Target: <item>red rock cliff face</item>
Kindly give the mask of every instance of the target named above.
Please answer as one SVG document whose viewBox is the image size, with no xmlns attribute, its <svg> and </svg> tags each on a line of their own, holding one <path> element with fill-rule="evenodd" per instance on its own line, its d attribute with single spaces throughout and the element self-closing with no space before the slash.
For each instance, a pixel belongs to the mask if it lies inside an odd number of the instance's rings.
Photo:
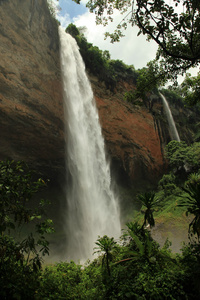
<svg viewBox="0 0 200 300">
<path fill-rule="evenodd" d="M 51 17 L 45 0 L 0 0 L 0 142 L 0 159 L 10 158 L 26 160 L 41 168 L 50 170 L 52 168 L 61 166 L 63 163 L 64 143 L 63 134 L 63 113 L 61 79 L 59 56 L 59 42 L 56 21 Z"/>
<path fill-rule="evenodd" d="M 0 159 L 10 158 L 17 159 L 22 159 L 32 164 L 50 177 L 55 177 L 63 172 L 64 166 L 63 110 L 61 77 L 59 55 L 59 41 L 56 21 L 50 15 L 45 0 L 0 0 Z M 135 107 L 123 102 L 123 95 L 126 89 L 134 88 L 127 83 L 119 83 L 114 95 L 101 84 L 94 76 L 91 80 L 96 99 L 106 147 L 119 180 L 131 183 L 144 180 L 154 182 L 162 171 L 163 165 L 163 160 L 157 128 L 151 114 L 143 107 Z"/>
<path fill-rule="evenodd" d="M 125 180 L 132 184 L 135 183 L 148 181 L 154 184 L 156 181 L 163 172 L 165 163 L 164 162 L 161 144 L 157 126 L 152 115 L 147 108 L 133 105 L 123 101 L 123 95 L 125 91 L 133 89 L 133 85 L 127 83 L 119 82 L 114 94 L 105 89 L 102 83 L 100 83 L 92 76 L 91 80 L 99 112 L 100 122 L 102 126 L 102 131 L 105 138 L 106 148 L 117 170 L 119 179 L 123 180 L 120 176 L 120 172 L 123 177 L 126 173 Z"/>
</svg>

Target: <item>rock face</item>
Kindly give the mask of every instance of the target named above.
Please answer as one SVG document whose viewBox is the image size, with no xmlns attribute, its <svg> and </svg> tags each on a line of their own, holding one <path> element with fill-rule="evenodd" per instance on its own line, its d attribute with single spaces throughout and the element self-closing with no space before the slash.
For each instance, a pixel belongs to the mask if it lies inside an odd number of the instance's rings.
<svg viewBox="0 0 200 300">
<path fill-rule="evenodd" d="M 57 28 L 57 23 L 50 14 L 47 5 L 46 0 L 0 0 L 0 111 L 0 159 L 11 158 L 19 160 L 20 159 L 27 161 L 50 175 L 49 172 L 53 169 L 62 168 L 64 153 L 62 92 L 59 53 L 59 40 Z"/>
<path fill-rule="evenodd" d="M 0 159 L 10 158 L 18 160 L 22 159 L 32 164 L 51 178 L 56 178 L 64 171 L 64 143 L 62 91 L 59 55 L 59 41 L 57 24 L 50 14 L 45 0 L 0 0 L 0 126 Z M 145 107 L 133 106 L 123 102 L 123 93 L 134 86 L 123 82 L 119 83 L 115 93 L 111 93 L 107 88 L 94 77 L 91 77 L 92 84 L 98 108 L 107 151 L 111 159 L 111 164 L 118 181 L 127 184 L 136 184 L 148 181 L 154 183 L 163 170 L 164 163 L 163 159 L 161 137 L 158 126 L 152 115 Z"/>
<path fill-rule="evenodd" d="M 133 84 L 129 83 L 119 82 L 114 94 L 104 88 L 102 83 L 98 82 L 94 77 L 90 77 L 92 84 L 99 112 L 100 122 L 102 126 L 102 130 L 105 140 L 106 148 L 112 160 L 111 164 L 116 173 L 117 180 L 125 184 L 138 185 L 138 183 L 143 184 L 148 181 L 151 183 L 155 183 L 156 181 L 163 172 L 165 163 L 163 157 L 162 144 L 161 142 L 162 136 L 159 135 L 159 128 L 152 115 L 147 108 L 133 105 L 123 101 L 123 95 L 125 91 L 133 89 Z"/>
</svg>

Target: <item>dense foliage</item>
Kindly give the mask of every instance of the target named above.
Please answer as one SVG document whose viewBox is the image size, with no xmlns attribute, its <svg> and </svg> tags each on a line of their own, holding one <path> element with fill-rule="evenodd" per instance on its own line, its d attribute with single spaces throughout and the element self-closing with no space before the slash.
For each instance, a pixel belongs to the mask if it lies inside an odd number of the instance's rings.
<svg viewBox="0 0 200 300">
<path fill-rule="evenodd" d="M 91 262 L 89 261 L 83 266 L 74 262 L 62 262 L 41 268 L 40 249 L 42 255 L 48 252 L 48 243 L 45 242 L 44 233 L 53 231 L 51 221 L 45 222 L 41 220 L 42 214 L 41 209 L 31 210 L 28 204 L 31 198 L 44 183 L 41 178 L 36 181 L 25 165 L 20 162 L 1 162 L 0 169 L 0 219 L 1 223 L 0 252 L 1 299 L 109 299 L 192 299 L 200 299 L 200 247 L 199 243 L 200 223 L 199 219 L 200 213 L 199 197 L 200 189 L 198 168 L 200 164 L 198 146 L 195 153 L 191 158 L 189 152 L 195 145 L 187 146 L 183 143 L 172 141 L 167 147 L 166 151 L 170 164 L 170 173 L 164 175 L 159 183 L 157 191 L 137 195 L 141 205 L 141 212 L 138 216 L 137 221 L 131 221 L 127 223 L 120 240 L 116 241 L 113 237 L 104 236 L 98 238 L 94 252 L 98 256 Z M 155 226 L 160 214 L 164 217 L 166 213 L 174 210 L 177 217 L 184 212 L 193 216 L 190 223 L 188 223 L 190 243 L 184 246 L 181 254 L 173 254 L 170 249 L 171 243 L 167 240 L 162 248 L 152 237 L 150 228 Z M 39 220 L 35 233 L 31 227 L 31 233 L 22 240 L 16 238 L 16 232 L 21 226 Z M 182 166 L 188 154 L 191 168 L 184 170 Z M 187 172 L 185 184 L 182 175 L 176 171 Z M 196 173 L 191 172 L 195 169 Z"/>
<path fill-rule="evenodd" d="M 200 9 L 200 5 L 198 0 L 184 0 L 186 1 L 175 0 L 171 2 L 162 0 L 152 1 L 148 0 L 124 1 L 111 1 L 109 0 L 103 1 L 89 0 L 87 5 L 91 12 L 95 12 L 97 23 L 102 23 L 107 26 L 109 20 L 113 21 L 115 9 L 121 11 L 125 16 L 117 27 L 114 33 L 107 33 L 107 36 L 110 36 L 112 42 L 118 41 L 123 36 L 122 31 L 127 28 L 128 25 L 135 26 L 135 25 L 139 27 L 138 35 L 142 34 L 146 35 L 147 39 L 155 41 L 158 45 L 157 59 L 161 58 L 160 63 L 162 67 L 166 72 L 170 71 L 170 77 L 178 75 L 177 74 L 184 73 L 189 67 L 198 65 L 200 58 L 200 50 L 199 39 L 200 31 L 199 29 L 200 17 L 199 13 Z M 75 1 L 80 4 L 80 0 Z"/>
<path fill-rule="evenodd" d="M 72 35 L 76 40 L 87 69 L 93 74 L 97 76 L 100 80 L 105 82 L 107 88 L 113 91 L 118 81 L 122 80 L 130 80 L 137 86 L 134 90 L 125 92 L 124 96 L 124 100 L 135 105 L 145 105 L 151 112 L 153 105 L 152 97 L 158 96 L 158 89 L 166 84 L 167 80 L 171 79 L 171 75 L 173 74 L 172 70 L 166 70 L 166 62 L 159 63 L 161 62 L 156 59 L 148 62 L 146 67 L 138 70 L 135 70 L 133 66 L 128 66 L 119 60 L 111 60 L 110 54 L 107 50 L 103 51 L 96 46 L 90 43 L 88 43 L 82 32 L 84 32 L 85 28 L 77 28 L 74 24 L 70 24 L 66 29 L 66 32 Z M 200 94 L 199 89 L 199 74 L 197 77 L 193 77 L 189 74 L 187 74 L 181 86 L 168 87 L 170 88 L 161 90 L 168 100 L 183 107 L 184 105 L 182 98 L 188 105 L 192 106 L 198 103 Z"/>
<path fill-rule="evenodd" d="M 97 24 L 102 24 L 106 25 L 115 18 L 115 11 L 118 10 L 124 14 L 114 33 L 107 32 L 106 36 L 111 38 L 111 42 L 119 41 L 124 34 L 125 30 L 128 26 L 138 26 L 138 35 L 142 34 L 146 36 L 147 40 L 152 40 L 157 43 L 158 47 L 157 53 L 154 62 L 150 62 L 150 66 L 139 71 L 140 79 L 137 80 L 137 90 L 130 93 L 125 94 L 125 99 L 129 102 L 136 104 L 140 104 L 137 99 L 141 97 L 144 102 L 147 96 L 146 90 L 149 92 L 155 92 L 155 88 L 169 80 L 177 84 L 177 75 L 184 75 L 189 68 L 198 66 L 200 59 L 200 46 L 199 42 L 200 34 L 200 5 L 198 0 L 187 0 L 183 1 L 177 0 L 169 1 L 159 0 L 155 1 L 145 0 L 121 1 L 109 0 L 104 1 L 94 0 L 89 0 L 86 6 L 88 7 L 90 11 L 96 14 L 96 20 Z M 200 100 L 199 83 L 199 76 L 193 77 L 187 75 L 183 85 L 183 95 L 190 106 L 195 104 Z M 76 2 L 80 4 L 81 0 L 74 0 Z M 149 69 L 154 65 L 153 72 Z M 102 75 L 106 77 L 105 71 Z"/>
<path fill-rule="evenodd" d="M 67 28 L 66 27 L 66 32 L 73 36 L 76 40 L 80 50 L 81 55 L 88 70 L 102 81 L 105 81 L 106 87 L 113 91 L 115 87 L 118 80 L 121 79 L 135 80 L 137 76 L 133 66 L 128 66 L 119 60 L 111 60 L 109 52 L 107 50 L 103 51 L 96 46 L 90 43 L 88 43 L 82 32 L 81 34 L 81 28 L 79 29 L 73 24 L 69 24 Z"/>
<path fill-rule="evenodd" d="M 36 292 L 37 296 L 36 299 L 131 299 L 187 299 L 187 295 L 184 289 L 184 282 L 186 275 L 183 269 L 181 260 L 178 256 L 172 258 L 167 246 L 167 243 L 161 250 L 156 242 L 154 242 L 148 232 L 140 227 L 137 234 L 135 231 L 136 224 L 133 223 L 129 225 L 129 230 L 124 234 L 123 241 L 126 245 L 116 247 L 115 251 L 108 259 L 110 271 L 103 267 L 103 261 L 106 252 L 102 246 L 104 240 L 109 241 L 107 236 L 101 238 L 100 253 L 102 250 L 102 256 L 90 263 L 86 265 L 82 268 L 73 262 L 67 263 L 59 263 L 54 266 L 46 267 L 40 279 L 40 285 Z"/>
<path fill-rule="evenodd" d="M 166 154 L 169 161 L 170 167 L 173 168 L 174 172 L 189 173 L 196 172 L 199 170 L 200 162 L 200 143 L 198 142 L 194 143 L 189 146 L 183 141 L 179 142 L 175 141 L 172 141 L 167 145 L 166 150 Z"/>
<path fill-rule="evenodd" d="M 160 70 L 157 62 L 155 60 L 149 62 L 146 67 L 143 68 L 136 71 L 137 76 L 136 79 L 136 86 L 135 90 L 131 91 L 125 93 L 124 98 L 127 101 L 133 104 L 141 105 L 140 104 L 139 100 L 142 100 L 144 105 L 151 110 L 152 108 L 152 102 L 151 97 L 157 95 L 158 95 L 158 88 L 166 83 L 166 76 Z"/>
<path fill-rule="evenodd" d="M 189 74 L 186 74 L 185 80 L 183 82 L 181 86 L 181 89 L 182 95 L 185 99 L 186 102 L 191 106 L 195 105 L 199 102 L 200 96 L 200 73 L 197 73 L 199 74 L 195 77 L 193 77 Z"/>
<path fill-rule="evenodd" d="M 0 163 L 0 280 L 1 284 L 0 295 L 1 299 L 32 299 L 38 283 L 38 275 L 40 271 L 44 256 L 49 253 L 49 244 L 44 235 L 53 231 L 52 220 L 44 218 L 44 211 L 45 201 L 42 200 L 31 208 L 30 202 L 33 197 L 46 183 L 40 178 L 36 180 L 34 178 L 34 173 L 29 171 L 28 166 L 22 162 L 6 161 Z"/>
</svg>

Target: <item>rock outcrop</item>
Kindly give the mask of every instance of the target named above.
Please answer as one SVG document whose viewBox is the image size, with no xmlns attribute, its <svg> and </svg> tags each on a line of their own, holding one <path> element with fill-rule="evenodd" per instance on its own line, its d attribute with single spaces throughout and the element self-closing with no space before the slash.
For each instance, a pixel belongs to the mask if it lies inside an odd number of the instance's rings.
<svg viewBox="0 0 200 300">
<path fill-rule="evenodd" d="M 0 159 L 12 158 L 18 160 L 25 160 L 32 164 L 34 168 L 38 168 L 51 177 L 57 177 L 53 174 L 57 169 L 61 170 L 64 165 L 63 161 L 64 155 L 63 120 L 62 90 L 59 55 L 59 42 L 57 22 L 50 15 L 46 0 L 0 0 L 0 111 Z"/>
</svg>

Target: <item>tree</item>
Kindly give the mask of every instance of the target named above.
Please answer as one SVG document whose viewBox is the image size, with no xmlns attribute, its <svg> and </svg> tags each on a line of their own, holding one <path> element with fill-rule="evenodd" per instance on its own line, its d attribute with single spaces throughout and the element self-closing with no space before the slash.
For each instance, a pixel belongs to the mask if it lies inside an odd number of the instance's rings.
<svg viewBox="0 0 200 300">
<path fill-rule="evenodd" d="M 1 161 L 0 164 L 0 236 L 9 231 L 17 230 L 23 225 L 32 222 L 37 221 L 37 232 L 42 234 L 43 230 L 47 225 L 47 223 L 51 223 L 50 219 L 42 223 L 42 216 L 44 213 L 43 207 L 47 203 L 43 200 L 40 201 L 39 206 L 32 209 L 30 206 L 30 201 L 35 194 L 43 187 L 47 184 L 40 178 L 34 181 L 34 174 L 30 171 L 28 167 L 24 162 L 6 161 L 7 162 Z"/>
<path fill-rule="evenodd" d="M 120 1 L 116 0 L 108 0 L 104 1 L 96 0 L 89 0 L 87 6 L 91 12 L 95 12 L 96 16 L 97 24 L 104 23 L 102 24 L 107 25 L 109 20 L 113 21 L 113 14 L 115 10 L 121 11 L 125 16 L 117 27 L 114 33 L 108 33 L 105 35 L 110 37 L 112 42 L 118 41 L 123 35 L 122 30 L 126 29 L 129 24 L 132 26 L 138 26 L 139 30 L 138 35 L 142 34 L 146 35 L 147 39 L 155 41 L 159 47 L 157 54 L 157 59 L 163 58 L 161 62 L 162 67 L 166 72 L 170 71 L 175 77 L 179 74 L 183 74 L 188 68 L 197 66 L 200 61 L 200 4 L 199 0 L 186 0 L 182 1 L 178 0 L 174 0 L 170 2 L 162 0 L 151 1 L 151 0 Z M 79 4 L 81 0 L 74 0 Z"/>
<path fill-rule="evenodd" d="M 169 162 L 170 166 L 172 169 L 181 170 L 181 169 L 184 170 L 185 161 L 186 157 L 187 150 L 187 146 L 186 142 L 182 141 L 180 142 L 173 140 L 171 141 L 170 141 L 166 147 L 166 155 Z"/>
<path fill-rule="evenodd" d="M 82 32 L 84 31 L 84 28 L 77 28 L 73 23 L 69 24 L 65 31 L 70 34 L 73 38 L 75 38 L 80 50 L 80 52 L 86 66 L 86 68 L 90 70 L 90 72 L 94 74 L 100 78 L 100 80 L 105 81 L 106 84 L 108 80 L 112 81 L 111 67 L 109 70 L 108 66 L 108 62 L 110 59 L 110 55 L 108 50 L 104 51 L 100 50 L 97 46 L 93 46 L 93 44 L 87 42 L 87 40 Z"/>
<path fill-rule="evenodd" d="M 198 73 L 198 75 L 196 77 L 192 77 L 191 74 L 186 74 L 186 75 L 185 79 L 181 85 L 182 90 L 181 91 L 183 96 L 184 96 L 186 103 L 190 106 L 192 106 L 198 103 L 200 98 L 200 73 Z"/>
<path fill-rule="evenodd" d="M 110 54 L 108 50 L 104 50 L 103 53 L 103 58 L 108 61 L 108 60 L 112 59 L 111 58 Z"/>
<path fill-rule="evenodd" d="M 166 82 L 166 76 L 165 76 L 163 71 L 159 69 L 159 67 L 158 63 L 154 60 L 147 63 L 147 67 L 141 69 L 137 71 L 136 89 L 132 94 L 132 102 L 137 99 L 142 98 L 143 101 L 146 107 L 148 107 L 150 111 L 151 110 L 153 106 L 153 102 L 150 96 L 153 92 L 154 95 L 159 93 L 158 92 L 158 88 Z"/>
<path fill-rule="evenodd" d="M 76 38 L 79 34 L 80 36 L 80 32 L 78 28 L 72 23 L 70 23 L 66 29 L 66 31 L 65 29 L 66 33 L 68 33 L 74 38 Z"/>
<path fill-rule="evenodd" d="M 160 181 L 159 182 L 159 188 L 163 190 L 164 192 L 165 197 L 169 196 L 170 195 L 175 191 L 177 187 L 175 183 L 176 182 L 176 178 L 174 174 L 172 173 L 168 173 L 170 174 L 164 174 Z"/>
<path fill-rule="evenodd" d="M 97 250 L 93 253 L 101 253 L 103 254 L 102 265 L 103 267 L 104 263 L 106 265 L 106 269 L 109 276 L 111 275 L 110 269 L 109 260 L 111 260 L 113 253 L 117 248 L 117 242 L 115 242 L 113 237 L 111 238 L 107 237 L 109 236 L 103 235 L 105 236 L 101 237 L 98 238 L 96 243 L 94 243 L 98 246 L 93 249 Z"/>
<path fill-rule="evenodd" d="M 175 107 L 179 109 L 181 108 L 184 109 L 185 107 L 185 102 L 183 98 L 183 94 L 182 91 L 181 86 L 177 86 L 171 85 L 172 86 L 168 86 L 167 89 L 163 88 L 160 91 L 165 97 L 166 98 L 168 103 L 173 105 Z"/>
<path fill-rule="evenodd" d="M 43 218 L 45 201 L 41 200 L 34 208 L 31 208 L 30 201 L 39 190 L 47 184 L 40 178 L 35 181 L 33 172 L 30 172 L 28 166 L 22 162 L 7 161 L 5 162 L 1 161 L 0 164 L 0 279 L 1 283 L 0 298 L 5 299 L 33 299 L 31 295 L 35 290 L 35 285 L 37 285 L 37 275 L 41 267 L 42 259 L 44 255 L 49 254 L 49 244 L 44 235 L 53 231 L 52 222 L 50 219 Z M 28 224 L 33 224 L 29 231 Z"/>
<path fill-rule="evenodd" d="M 177 172 L 185 172 L 189 173 L 198 171 L 198 170 L 200 166 L 200 143 L 198 142 L 193 143 L 189 146 L 183 141 L 180 142 L 172 140 L 174 141 L 169 142 L 167 146 L 166 147 L 166 155 L 168 159 L 170 167 Z"/>
<path fill-rule="evenodd" d="M 197 234 L 198 240 L 200 237 L 200 174 L 194 173 L 190 174 L 188 179 L 185 183 L 185 187 L 182 188 L 185 193 L 186 191 L 186 195 L 181 196 L 184 198 L 179 205 L 179 206 L 183 206 L 187 208 L 186 215 L 190 214 L 194 215 L 194 217 L 190 223 L 189 226 L 189 234 Z"/>
<path fill-rule="evenodd" d="M 155 221 L 153 215 L 154 207 L 158 205 L 158 201 L 155 197 L 155 193 L 153 192 L 145 192 L 144 194 L 140 194 L 138 195 L 138 199 L 141 201 L 142 205 L 146 208 L 143 212 L 143 209 L 142 211 L 144 214 L 144 221 L 142 227 L 147 226 L 149 223 L 150 227 L 150 228 L 154 226 L 155 226 Z"/>
</svg>

